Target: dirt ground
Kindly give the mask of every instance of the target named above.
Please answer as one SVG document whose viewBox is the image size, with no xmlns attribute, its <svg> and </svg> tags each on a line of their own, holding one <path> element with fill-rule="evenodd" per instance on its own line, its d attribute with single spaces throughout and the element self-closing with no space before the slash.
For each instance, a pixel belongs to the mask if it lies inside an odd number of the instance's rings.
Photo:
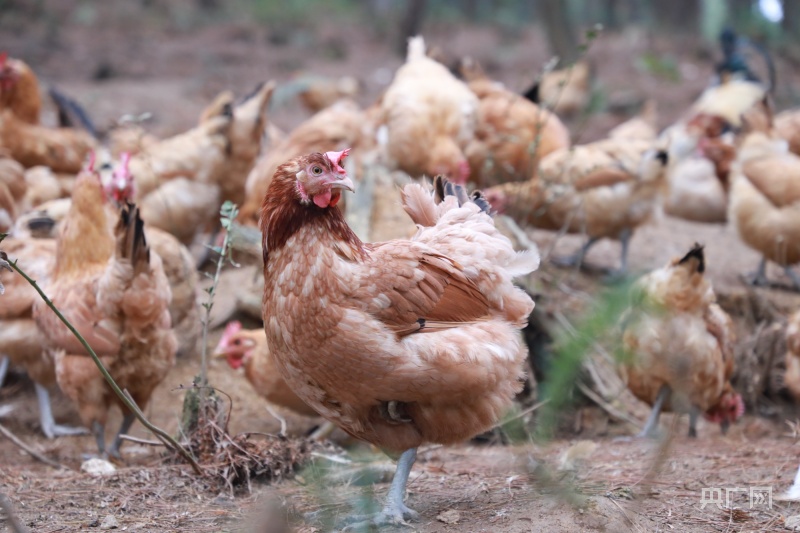
<svg viewBox="0 0 800 533">
<path fill-rule="evenodd" d="M 469 445 L 421 450 L 409 484 L 409 505 L 423 515 L 409 530 L 430 532 L 627 531 L 785 531 L 800 512 L 800 504 L 779 501 L 777 496 L 789 486 L 800 462 L 796 410 L 749 413 L 724 437 L 717 428 L 701 424 L 699 439 L 687 439 L 684 419 L 677 422 L 673 438 L 656 441 L 624 440 L 636 429 L 609 421 L 596 409 L 566 417 L 595 417 L 606 421 L 543 445 Z M 293 46 L 270 45 L 271 31 L 252 23 L 229 22 L 184 30 L 167 25 L 122 25 L 126 9 L 111 18 L 100 9 L 99 20 L 89 25 L 67 18 L 55 35 L 47 24 L 15 27 L 3 36 L 3 49 L 30 62 L 45 82 L 52 83 L 81 102 L 102 128 L 124 113 L 153 113 L 147 127 L 164 136 L 192 126 L 204 105 L 219 91 L 229 88 L 242 95 L 258 82 L 272 78 L 284 83 L 303 72 L 358 75 L 366 87 L 361 102 L 367 104 L 382 90 L 401 61 L 372 29 L 324 27 L 309 37 L 307 29 L 299 29 Z M 35 449 L 66 467 L 60 471 L 37 462 L 6 439 L 0 439 L 0 492 L 8 495 L 23 525 L 42 533 L 82 531 L 100 528 L 111 514 L 122 531 L 280 531 L 273 527 L 287 514 L 300 532 L 327 531 L 333 522 L 304 523 L 301 513 L 323 509 L 336 521 L 371 493 L 355 481 L 338 475 L 335 482 L 307 468 L 296 477 L 271 484 L 259 483 L 234 495 L 181 464 L 165 464 L 160 449 L 127 442 L 117 473 L 99 479 L 80 472 L 81 455 L 95 450 L 91 436 L 48 440 L 40 435 L 34 389 L 24 376 L 14 374 L 0 392 L 0 404 L 13 408 L 0 422 Z M 671 43 L 632 29 L 623 35 L 602 37 L 588 52 L 596 67 L 597 84 L 607 102 L 628 104 L 653 96 L 659 103 L 661 126 L 674 121 L 706 84 L 711 62 L 709 54 L 692 43 Z M 719 294 L 749 294 L 739 275 L 756 267 L 759 256 L 742 244 L 730 226 L 695 224 L 661 216 L 635 233 L 631 246 L 631 269 L 641 273 L 681 254 L 695 241 L 706 243 L 709 274 Z M 427 27 L 428 41 L 452 55 L 469 54 L 484 62 L 490 74 L 516 90 L 525 87 L 549 57 L 537 29 L 526 29 L 512 36 L 487 28 Z M 211 366 L 210 382 L 232 397 L 231 432 L 277 433 L 281 426 L 242 377 L 218 362 Z M 177 430 L 183 395 L 180 386 L 190 384 L 199 367 L 199 357 L 184 358 L 156 391 L 147 412 L 152 421 L 172 433 Z M 574 292 L 595 293 L 601 277 L 547 266 L 532 279 L 549 300 L 583 301 Z M 603 112 L 569 122 L 577 140 L 595 139 L 628 116 Z M 683 81 L 670 83 L 642 69 L 635 54 L 644 49 L 674 58 Z M 532 231 L 531 235 L 545 253 L 566 254 L 580 245 L 580 238 Z M 280 126 L 289 130 L 307 115 L 294 101 L 279 98 L 270 116 Z M 800 296 L 781 289 L 756 289 L 756 293 L 784 312 L 798 308 Z M 610 268 L 618 262 L 618 243 L 602 242 L 588 255 L 588 262 Z M 703 504 L 703 488 L 734 489 L 729 510 Z M 228 308 L 244 274 L 231 271 L 219 292 L 218 311 Z M 54 390 L 55 415 L 59 422 L 78 424 L 77 415 L 64 397 Z M 338 433 L 332 439 L 349 450 L 348 455 L 335 455 L 337 448 L 316 453 L 314 464 L 326 463 L 325 456 L 357 458 L 361 452 Z M 772 487 L 772 505 L 750 505 L 750 488 Z M 301 436 L 318 422 L 286 414 L 291 433 Z M 789 95 L 794 75 L 793 65 L 778 61 L 786 74 L 782 91 Z M 385 473 L 389 461 L 371 453 L 371 467 Z M 336 61 L 321 51 L 335 44 L 345 51 Z M 153 438 L 137 423 L 131 434 L 143 438 Z M 113 73 L 107 81 L 93 79 L 100 69 Z M 388 486 L 383 478 L 374 491 L 382 496 Z M 270 518 L 264 516 L 276 503 L 283 508 Z M 781 283 L 787 282 L 778 271 L 769 274 Z M 212 348 L 220 333 L 215 330 L 209 339 Z"/>
</svg>

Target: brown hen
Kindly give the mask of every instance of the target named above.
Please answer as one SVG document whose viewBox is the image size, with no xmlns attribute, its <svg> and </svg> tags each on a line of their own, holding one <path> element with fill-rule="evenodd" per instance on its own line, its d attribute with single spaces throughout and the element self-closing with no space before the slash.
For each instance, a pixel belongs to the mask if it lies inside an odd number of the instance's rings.
<svg viewBox="0 0 800 533">
<path fill-rule="evenodd" d="M 495 425 L 520 389 L 524 352 L 519 333 L 534 305 L 529 296 L 511 283 L 512 277 L 527 274 L 538 266 L 538 254 L 516 254 L 509 240 L 499 233 L 490 217 L 459 188 L 439 179 L 436 197 L 417 183 L 403 189 L 403 205 L 420 228 L 413 239 L 364 244 L 350 229 L 337 206 L 343 189 L 354 189 L 341 164 L 346 152 L 313 153 L 294 159 L 279 167 L 263 201 L 262 220 L 265 286 L 263 319 L 271 352 L 284 379 L 304 402 L 352 435 L 400 457 L 398 468 L 383 511 L 369 520 L 374 524 L 397 523 L 417 515 L 403 504 L 405 486 L 418 446 L 426 442 L 449 444 L 465 440 Z M 485 210 L 489 207 L 482 198 L 474 198 Z"/>
</svg>

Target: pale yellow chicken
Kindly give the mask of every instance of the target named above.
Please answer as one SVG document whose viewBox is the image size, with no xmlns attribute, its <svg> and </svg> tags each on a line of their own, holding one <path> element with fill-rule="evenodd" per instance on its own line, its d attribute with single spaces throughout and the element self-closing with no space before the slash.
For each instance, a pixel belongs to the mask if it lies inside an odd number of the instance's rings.
<svg viewBox="0 0 800 533">
<path fill-rule="evenodd" d="M 784 378 L 784 384 L 796 401 L 800 401 L 800 310 L 790 315 L 787 326 L 786 335 L 786 340 L 787 350 L 785 356 L 785 360 L 786 370 Z"/>
<path fill-rule="evenodd" d="M 98 173 L 91 166 L 78 176 L 72 198 L 72 204 L 56 240 L 56 262 L 50 279 L 49 294 L 53 302 L 92 347 L 121 388 L 127 389 L 140 408 L 145 409 L 153 391 L 174 364 L 177 341 L 172 330 L 169 312 L 171 293 L 159 256 L 150 250 L 144 235 L 144 225 L 134 205 L 123 206 L 114 232 L 110 230 L 109 212 L 104 204 L 107 197 Z M 122 433 L 127 432 L 135 418 L 112 391 L 81 344 L 47 306 L 37 300 L 32 313 L 39 328 L 55 356 L 57 381 L 64 392 L 75 404 L 84 423 L 94 433 L 100 454 L 105 455 L 105 426 L 110 406 L 117 403 L 123 411 L 123 423 L 107 453 L 118 457 Z"/>
<path fill-rule="evenodd" d="M 41 108 L 41 96 L 38 81 L 35 74 L 26 63 L 18 59 L 8 57 L 6 53 L 1 53 L 0 58 L 0 109 L 10 109 L 18 119 L 29 124 L 39 124 Z"/>
<path fill-rule="evenodd" d="M 689 118 L 702 114 L 719 117 L 725 120 L 729 125 L 737 128 L 742 125 L 741 116 L 762 101 L 767 94 L 768 88 L 760 82 L 736 78 L 733 78 L 725 82 L 707 88 L 689 110 Z"/>
<path fill-rule="evenodd" d="M 780 137 L 786 140 L 789 144 L 789 150 L 796 155 L 800 155 L 800 109 L 790 109 L 777 114 L 774 118 L 774 125 L 775 133 Z"/>
<path fill-rule="evenodd" d="M 631 358 L 621 369 L 628 386 L 635 396 L 654 407 L 641 436 L 650 436 L 655 432 L 661 411 L 688 412 L 690 416 L 689 437 L 696 437 L 697 417 L 702 413 L 707 420 L 719 423 L 724 431 L 744 413 L 744 405 L 741 397 L 733 388 L 730 381 L 734 368 L 734 331 L 731 319 L 716 303 L 713 288 L 705 277 L 705 260 L 702 246 L 696 245 L 683 257 L 674 259 L 664 267 L 641 278 L 634 289 L 640 300 L 628 311 L 623 322 L 623 345 Z"/>
<path fill-rule="evenodd" d="M 647 221 L 651 216 L 668 160 L 667 152 L 654 149 L 651 141 L 619 140 L 605 140 L 551 153 L 543 159 L 537 176 L 526 182 L 508 183 L 485 190 L 484 194 L 498 212 L 506 214 L 521 224 L 552 230 L 587 235 L 588 241 L 575 255 L 557 261 L 565 265 L 581 264 L 590 247 L 601 238 L 619 239 L 622 245 L 621 264 L 616 274 L 626 273 L 628 244 L 635 228 Z"/>
<path fill-rule="evenodd" d="M 317 113 L 341 100 L 352 99 L 358 96 L 360 89 L 359 81 L 351 76 L 344 76 L 332 78 L 313 76 L 307 76 L 290 82 L 298 87 L 298 97 L 303 106 L 311 113 Z"/>
<path fill-rule="evenodd" d="M 21 165 L 11 158 L 0 155 L 0 232 L 7 232 L 11 228 L 19 213 L 21 200 L 27 192 L 28 187 L 25 180 L 25 174 L 24 169 Z"/>
<path fill-rule="evenodd" d="M 540 80 L 526 93 L 526 97 L 532 101 L 543 106 L 559 115 L 567 116 L 575 114 L 586 108 L 591 95 L 591 80 L 592 76 L 590 64 L 586 61 L 579 61 L 574 64 L 559 70 L 555 70 L 543 73 Z"/>
<path fill-rule="evenodd" d="M 731 171 L 731 184 L 729 208 L 729 217 L 744 243 L 761 253 L 763 258 L 751 282 L 760 285 L 767 284 L 766 263 L 771 261 L 781 266 L 796 288 L 800 289 L 800 277 L 790 267 L 800 261 L 800 156 L 790 153 L 787 141 L 778 137 L 761 123 L 747 118 L 748 130 L 738 150 L 737 157 Z"/>
<path fill-rule="evenodd" d="M 540 159 L 558 149 L 568 148 L 570 144 L 570 133 L 558 117 L 521 96 L 508 90 L 501 84 L 490 80 L 476 63 L 466 59 L 462 64 L 461 71 L 470 88 L 479 99 L 478 117 L 474 140 L 467 146 L 466 153 L 470 166 L 470 180 L 480 188 L 511 181 L 524 181 L 535 175 Z"/>
<path fill-rule="evenodd" d="M 247 330 L 243 329 L 241 323 L 234 321 L 228 323 L 222 336 L 215 350 L 215 357 L 224 357 L 231 368 L 235 370 L 243 368 L 246 378 L 252 385 L 255 391 L 271 403 L 305 416 L 320 416 L 291 390 L 281 375 L 275 362 L 271 356 L 264 329 Z"/>
<path fill-rule="evenodd" d="M 230 93 L 223 93 L 203 112 L 198 126 L 184 133 L 148 146 L 131 158 L 130 168 L 135 180 L 135 192 L 143 218 L 149 225 L 169 232 L 185 243 L 191 243 L 195 235 L 216 224 L 222 202 L 229 200 L 241 206 L 245 198 L 245 182 L 259 152 L 265 125 L 265 112 L 275 84 L 271 83 L 261 86 L 237 104 Z"/>
<path fill-rule="evenodd" d="M 724 223 L 727 219 L 728 197 L 728 173 L 721 170 L 715 162 L 711 144 L 731 142 L 720 138 L 709 141 L 699 131 L 693 131 L 684 124 L 678 124 L 667 129 L 659 142 L 668 146 L 669 162 L 662 192 L 662 206 L 666 214 L 691 221 L 707 223 Z"/>
<path fill-rule="evenodd" d="M 392 164 L 414 177 L 444 175 L 462 184 L 466 182 L 471 170 L 464 151 L 474 136 L 478 113 L 479 102 L 477 96 L 461 81 L 455 78 L 445 66 L 425 55 L 425 41 L 420 37 L 414 37 L 409 40 L 407 61 L 396 72 L 394 79 L 380 101 L 379 134 L 382 147 Z"/>
<path fill-rule="evenodd" d="M 32 312 L 34 303 L 40 299 L 34 288 L 20 275 L 0 269 L 0 284 L 6 288 L 0 307 L 0 385 L 2 385 L 9 365 L 24 369 L 34 383 L 40 412 L 40 429 L 49 438 L 87 433 L 85 429 L 56 424 L 52 413 L 49 389 L 56 383 L 55 369 L 53 357 L 46 349 L 45 339 L 37 328 Z M 44 291 L 49 292 L 50 275 L 55 262 L 56 244 L 54 239 L 6 238 L 1 245 L 11 260 L 16 260 L 20 268 L 36 281 Z"/>
<path fill-rule="evenodd" d="M 26 122 L 16 116 L 12 110 L 8 108 L 0 111 L 0 146 L 14 159 L 27 168 L 39 165 L 47 166 L 55 172 L 76 173 L 80 170 L 88 155 L 96 146 L 96 140 L 85 131 L 72 128 L 52 128 Z"/>
<path fill-rule="evenodd" d="M 197 300 L 197 289 L 199 282 L 194 260 L 188 249 L 169 233 L 154 227 L 145 227 L 145 235 L 149 246 L 162 260 L 163 268 L 172 292 L 172 297 L 169 307 L 170 317 L 178 342 L 177 356 L 191 355 L 197 352 L 201 335 L 201 325 Z M 40 238 L 54 239 L 58 233 L 60 225 L 69 212 L 72 202 L 70 198 L 51 201 L 36 207 L 18 219 L 13 232 L 14 237 L 21 239 Z M 132 177 L 123 164 L 114 169 L 105 165 L 99 169 L 106 198 L 116 200 L 107 204 L 108 223 L 115 225 L 120 204 L 131 200 L 133 193 Z"/>
</svg>

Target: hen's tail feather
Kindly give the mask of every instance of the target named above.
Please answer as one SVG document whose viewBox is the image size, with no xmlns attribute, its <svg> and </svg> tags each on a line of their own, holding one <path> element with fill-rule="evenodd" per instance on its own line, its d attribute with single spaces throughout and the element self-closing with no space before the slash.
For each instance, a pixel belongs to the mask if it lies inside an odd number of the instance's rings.
<svg viewBox="0 0 800 533">
<path fill-rule="evenodd" d="M 485 197 L 481 191 L 475 190 L 471 195 L 470 200 L 480 208 L 484 212 L 491 215 L 491 205 Z"/>
<path fill-rule="evenodd" d="M 697 272 L 703 273 L 705 269 L 704 252 L 704 246 L 698 243 L 695 243 L 692 249 L 682 258 L 678 262 L 678 264 L 683 264 L 687 263 L 693 259 L 698 260 Z"/>
<path fill-rule="evenodd" d="M 117 243 L 117 259 L 128 259 L 133 266 L 135 274 L 145 271 L 149 268 L 150 260 L 150 251 L 145 238 L 144 229 L 144 224 L 139 212 L 139 208 L 135 204 L 127 203 L 123 207 L 120 213 L 120 218 L 116 229 Z"/>
<path fill-rule="evenodd" d="M 426 57 L 425 44 L 424 38 L 420 36 L 409 37 L 407 55 L 407 61 L 411 62 L 409 61 Z"/>
<path fill-rule="evenodd" d="M 434 178 L 434 189 L 435 195 L 434 199 L 437 204 L 442 202 L 448 195 L 457 198 L 459 207 L 469 202 L 475 203 L 483 212 L 490 214 L 491 206 L 480 191 L 475 191 L 469 196 L 465 187 L 452 182 L 440 175 Z"/>
<path fill-rule="evenodd" d="M 49 89 L 49 94 L 57 108 L 58 114 L 59 126 L 75 128 L 81 127 L 94 137 L 98 139 L 98 132 L 92 121 L 85 110 L 76 101 L 57 90 L 54 86 Z"/>
</svg>

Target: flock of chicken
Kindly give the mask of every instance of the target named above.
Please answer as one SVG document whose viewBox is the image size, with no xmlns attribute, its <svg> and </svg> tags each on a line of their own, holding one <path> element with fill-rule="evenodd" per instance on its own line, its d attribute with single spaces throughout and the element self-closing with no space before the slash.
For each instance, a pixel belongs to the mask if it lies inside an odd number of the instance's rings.
<svg viewBox="0 0 800 533">
<path fill-rule="evenodd" d="M 217 230 L 220 205 L 228 200 L 241 206 L 238 223 L 261 228 L 264 241 L 264 330 L 248 331 L 229 323 L 216 349 L 271 402 L 309 416 L 320 414 L 354 435 L 401 457 L 397 475 L 381 520 L 401 521 L 414 515 L 403 503 L 403 489 L 419 443 L 461 441 L 493 426 L 518 392 L 525 351 L 519 335 L 534 302 L 510 281 L 537 268 L 536 252 L 516 253 L 489 216 L 489 211 L 505 214 L 522 226 L 587 235 L 587 244 L 563 264 L 579 264 L 597 239 L 619 239 L 622 245 L 620 272 L 625 272 L 629 237 L 657 210 L 699 222 L 733 222 L 742 240 L 765 257 L 753 282 L 765 284 L 765 261 L 777 262 L 800 288 L 791 266 L 800 262 L 800 185 L 800 112 L 787 111 L 773 118 L 768 99 L 770 89 L 742 65 L 735 46 L 726 48 L 717 79 L 677 123 L 658 134 L 653 103 L 600 141 L 576 146 L 556 113 L 490 80 L 473 60 L 463 60 L 456 74 L 426 53 L 423 39 L 410 39 L 407 59 L 377 103 L 363 110 L 338 86 L 309 86 L 304 96 L 317 112 L 288 135 L 268 123 L 266 115 L 275 84 L 264 84 L 240 100 L 223 92 L 204 110 L 196 127 L 169 139 L 158 139 L 137 126 L 119 126 L 102 142 L 77 125 L 52 128 L 40 124 L 40 90 L 34 73 L 20 60 L 0 56 L 0 231 L 11 234 L 0 245 L 39 285 L 100 356 L 116 380 L 143 409 L 180 354 L 195 352 L 199 339 L 195 260 L 185 246 Z M 640 279 L 635 300 L 621 324 L 621 343 L 637 356 L 620 368 L 634 395 L 654 406 L 645 433 L 653 432 L 663 409 L 689 413 L 691 436 L 699 414 L 726 427 L 744 413 L 742 398 L 730 387 L 735 339 L 730 319 L 717 304 L 705 271 L 703 247 L 695 246 L 684 256 Z M 0 308 L 0 384 L 10 364 L 25 370 L 36 384 L 43 431 L 49 438 L 86 431 L 54 423 L 47 389 L 58 383 L 96 438 L 100 452 L 115 455 L 134 417 L 115 397 L 82 346 L 20 276 L 0 272 L 5 291 Z M 374 186 L 375 216 L 392 222 L 371 224 L 370 237 L 387 242 L 365 243 L 349 228 L 345 214 L 354 206 L 343 194 L 389 172 L 391 187 Z M 560 83 L 540 83 L 542 101 L 580 101 L 587 79 L 578 69 L 556 73 Z M 800 397 L 800 312 L 790 319 L 786 385 Z M 106 413 L 115 402 L 123 409 L 123 424 L 109 449 L 105 446 Z M 57 94 L 64 115 L 82 115 L 75 104 Z M 438 175 L 433 188 L 413 180 Z M 396 223 L 399 208 L 406 212 L 405 223 Z M 405 184 L 398 203 L 395 184 Z"/>
</svg>

